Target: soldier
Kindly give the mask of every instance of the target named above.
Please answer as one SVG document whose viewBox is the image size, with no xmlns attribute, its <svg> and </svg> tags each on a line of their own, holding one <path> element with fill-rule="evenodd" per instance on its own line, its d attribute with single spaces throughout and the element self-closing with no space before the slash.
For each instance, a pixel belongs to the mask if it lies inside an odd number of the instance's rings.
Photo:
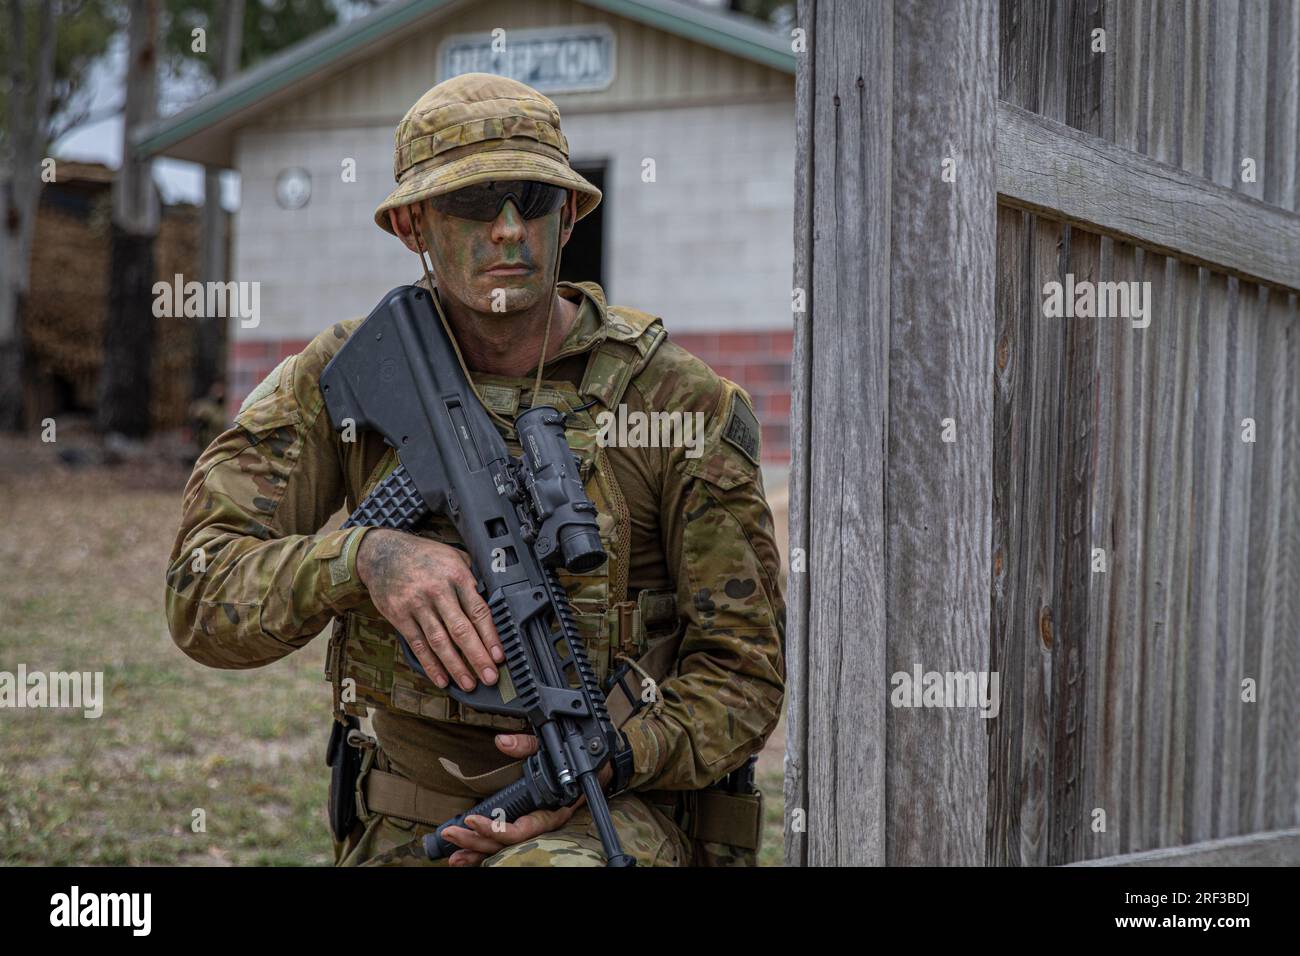
<svg viewBox="0 0 1300 956">
<path fill-rule="evenodd" d="M 783 606 L 772 518 L 760 478 L 758 425 L 746 392 L 670 341 L 659 318 L 607 303 L 597 284 L 557 282 L 559 255 L 577 220 L 597 206 L 601 192 L 570 168 L 556 105 L 521 82 L 471 73 L 434 86 L 410 109 L 396 131 L 395 189 L 376 212 L 375 221 L 419 256 L 482 401 L 505 422 L 531 403 L 551 404 L 570 414 L 567 434 L 598 517 L 609 562 L 592 573 L 561 574 L 598 677 L 618 676 L 626 698 L 640 708 L 620 725 L 634 756 L 635 777 L 609 804 L 623 847 L 642 865 L 753 863 L 762 804 L 748 787 L 715 786 L 745 767 L 777 724 L 783 692 Z M 418 535 L 373 528 L 320 531 L 342 505 L 351 511 L 399 462 L 377 435 L 363 432 L 348 442 L 332 429 L 318 384 L 320 372 L 360 322 L 334 324 L 250 393 L 235 421 L 200 457 L 185 492 L 183 520 L 168 569 L 166 605 L 172 637 L 187 654 L 210 667 L 263 666 L 302 646 L 336 617 L 327 657 L 336 717 L 332 811 L 337 864 L 422 863 L 419 838 L 518 776 L 521 760 L 537 749 L 524 721 L 474 711 L 445 692 L 452 680 L 465 689 L 498 680 L 502 649 L 451 523 L 440 517 Z M 601 845 L 585 807 L 531 813 L 508 825 L 477 816 L 448 831 L 454 865 L 604 865 Z M 651 440 L 620 448 L 600 439 L 602 412 L 615 413 L 702 413 L 703 440 L 672 447 Z M 405 636 L 425 672 L 407 666 L 394 631 Z M 194 549 L 205 550 L 206 571 L 191 571 Z M 502 425 L 502 435 L 517 454 L 514 431 Z M 373 737 L 355 727 L 369 713 Z"/>
</svg>

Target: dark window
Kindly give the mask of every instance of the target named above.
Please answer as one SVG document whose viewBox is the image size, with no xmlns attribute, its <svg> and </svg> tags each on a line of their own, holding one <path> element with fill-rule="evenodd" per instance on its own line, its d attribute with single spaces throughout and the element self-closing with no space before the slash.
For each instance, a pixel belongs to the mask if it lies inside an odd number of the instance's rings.
<svg viewBox="0 0 1300 956">
<path fill-rule="evenodd" d="M 592 165 L 574 165 L 575 170 L 603 192 L 603 199 L 596 209 L 576 224 L 574 231 L 564 249 L 561 261 L 560 278 L 564 282 L 593 281 L 604 286 L 603 269 L 603 215 L 611 197 L 605 190 L 605 175 L 606 167 L 604 163 Z"/>
</svg>

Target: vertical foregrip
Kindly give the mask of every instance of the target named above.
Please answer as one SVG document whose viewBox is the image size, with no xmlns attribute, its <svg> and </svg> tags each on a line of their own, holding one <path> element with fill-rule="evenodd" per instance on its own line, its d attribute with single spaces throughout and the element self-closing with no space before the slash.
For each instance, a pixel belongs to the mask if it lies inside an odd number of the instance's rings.
<svg viewBox="0 0 1300 956">
<path fill-rule="evenodd" d="M 476 815 L 494 820 L 499 819 L 495 814 L 498 810 L 504 812 L 504 822 L 512 822 L 540 807 L 537 796 L 526 775 L 473 807 L 440 825 L 435 832 L 424 836 L 424 847 L 429 859 L 438 860 L 453 853 L 460 848 L 441 837 L 443 832 L 448 826 L 465 827 L 465 817 Z"/>
<path fill-rule="evenodd" d="M 405 467 L 400 465 L 388 477 L 383 480 L 357 508 L 341 527 L 346 528 L 361 526 L 408 530 L 416 525 L 430 513 Z"/>
</svg>

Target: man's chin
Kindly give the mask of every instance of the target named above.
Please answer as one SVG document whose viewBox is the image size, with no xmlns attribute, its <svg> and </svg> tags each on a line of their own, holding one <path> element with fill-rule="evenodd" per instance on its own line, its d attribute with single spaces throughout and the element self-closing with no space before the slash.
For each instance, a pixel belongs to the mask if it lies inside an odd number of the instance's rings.
<svg viewBox="0 0 1300 956">
<path fill-rule="evenodd" d="M 474 306 L 477 311 L 491 314 L 510 315 L 533 307 L 541 298 L 541 292 L 532 288 L 513 285 L 508 280 L 514 277 L 505 276 L 501 277 L 488 277 L 494 279 L 493 285 L 478 292 Z"/>
</svg>

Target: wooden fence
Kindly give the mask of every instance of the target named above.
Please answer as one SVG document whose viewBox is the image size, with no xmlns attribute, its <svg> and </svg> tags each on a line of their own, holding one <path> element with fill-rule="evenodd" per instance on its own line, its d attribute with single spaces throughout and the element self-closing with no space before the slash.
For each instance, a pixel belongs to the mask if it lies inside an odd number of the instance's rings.
<svg viewBox="0 0 1300 956">
<path fill-rule="evenodd" d="M 1300 313 L 1300 2 L 1296 0 L 965 0 L 961 3 L 802 1 L 797 18 L 808 39 L 797 73 L 796 287 L 805 290 L 805 312 L 796 315 L 791 544 L 807 561 L 790 579 L 787 862 L 1056 864 L 1157 850 L 1159 862 L 1300 860 Z M 891 707 L 891 675 L 922 670 L 998 672 L 1000 711 L 989 720 L 968 709 Z M 1140 315 L 1057 317 L 1046 310 L 1050 283 L 1149 283 Z"/>
</svg>

